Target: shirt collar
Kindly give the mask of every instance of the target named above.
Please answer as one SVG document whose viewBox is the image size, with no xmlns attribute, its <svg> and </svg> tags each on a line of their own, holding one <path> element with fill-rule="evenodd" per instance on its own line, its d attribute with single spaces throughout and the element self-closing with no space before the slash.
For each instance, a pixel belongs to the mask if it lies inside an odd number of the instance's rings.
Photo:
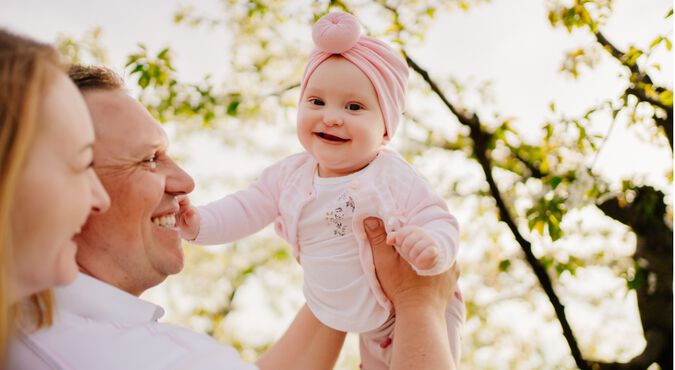
<svg viewBox="0 0 675 370">
<path fill-rule="evenodd" d="M 156 321 L 164 315 L 163 308 L 132 295 L 104 282 L 80 272 L 74 282 L 67 286 L 55 289 L 56 304 L 58 309 L 68 311 L 77 315 L 94 319 L 133 324 L 138 324 Z"/>
</svg>

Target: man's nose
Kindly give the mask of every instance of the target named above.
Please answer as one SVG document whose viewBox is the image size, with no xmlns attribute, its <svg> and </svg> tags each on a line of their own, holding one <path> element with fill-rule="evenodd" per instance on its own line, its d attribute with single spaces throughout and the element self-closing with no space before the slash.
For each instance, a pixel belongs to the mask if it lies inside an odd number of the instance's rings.
<svg viewBox="0 0 675 370">
<path fill-rule="evenodd" d="M 188 194 L 193 191 L 195 187 L 195 183 L 192 177 L 186 172 L 176 163 L 171 159 L 168 164 L 166 175 L 165 192 L 175 195 Z"/>
</svg>

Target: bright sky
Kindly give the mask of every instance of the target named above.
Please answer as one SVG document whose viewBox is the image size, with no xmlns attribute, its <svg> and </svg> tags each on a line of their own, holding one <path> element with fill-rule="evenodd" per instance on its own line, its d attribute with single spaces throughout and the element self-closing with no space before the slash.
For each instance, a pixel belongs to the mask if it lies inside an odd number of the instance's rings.
<svg viewBox="0 0 675 370">
<path fill-rule="evenodd" d="M 467 12 L 458 11 L 440 16 L 422 48 L 412 49 L 411 55 L 437 78 L 452 77 L 475 84 L 491 80 L 495 106 L 489 111 L 498 111 L 503 116 L 517 117 L 516 123 L 526 131 L 540 125 L 548 115 L 549 103 L 555 102 L 559 110 L 573 115 L 592 103 L 614 95 L 621 85 L 615 76 L 621 71 L 604 56 L 598 68 L 583 74 L 580 80 L 575 81 L 558 73 L 564 51 L 588 44 L 588 34 L 581 32 L 571 35 L 561 29 L 552 29 L 546 19 L 545 2 L 538 0 L 495 0 L 491 3 L 478 5 Z M 51 42 L 61 33 L 77 38 L 96 26 L 103 27 L 102 44 L 109 50 L 112 67 L 121 72 L 127 54 L 137 49 L 137 43 L 147 44 L 153 51 L 170 44 L 176 55 L 176 66 L 183 79 L 196 80 L 208 73 L 218 77 L 226 73 L 226 49 L 212 46 L 227 43 L 227 35 L 212 30 L 177 27 L 172 23 L 173 11 L 188 2 L 179 0 L 109 1 L 64 0 L 56 2 L 36 0 L 4 0 L 0 5 L 0 25 Z M 616 181 L 627 176 L 641 176 L 661 187 L 666 187 L 662 174 L 673 166 L 668 150 L 660 150 L 635 139 L 634 130 L 619 125 L 613 129 L 611 138 L 598 159 L 596 168 Z M 672 34 L 672 22 L 654 23 L 664 17 L 672 2 L 667 0 L 639 1 L 617 0 L 614 15 L 602 32 L 620 48 L 626 49 L 631 43 L 641 47 L 648 45 L 655 34 Z M 664 53 L 659 57 L 663 70 L 655 79 L 672 87 L 672 53 Z M 204 0 L 197 4 L 200 13 L 217 14 L 221 4 L 216 0 Z M 476 104 L 476 110 L 487 112 L 482 105 Z"/>
</svg>

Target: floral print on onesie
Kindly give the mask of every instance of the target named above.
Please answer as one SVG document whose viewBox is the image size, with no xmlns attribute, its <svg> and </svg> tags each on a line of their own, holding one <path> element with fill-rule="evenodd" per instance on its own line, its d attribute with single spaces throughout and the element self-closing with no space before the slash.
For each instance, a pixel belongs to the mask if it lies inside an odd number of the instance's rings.
<svg viewBox="0 0 675 370">
<path fill-rule="evenodd" d="M 338 198 L 338 205 L 333 207 L 335 208 L 325 213 L 325 219 L 329 224 L 334 226 L 333 231 L 333 235 L 338 236 L 345 236 L 349 231 L 349 224 L 344 222 L 345 218 L 345 210 L 350 213 L 347 218 L 347 219 L 351 221 L 351 216 L 355 209 L 355 204 L 349 192 L 345 191 Z"/>
</svg>

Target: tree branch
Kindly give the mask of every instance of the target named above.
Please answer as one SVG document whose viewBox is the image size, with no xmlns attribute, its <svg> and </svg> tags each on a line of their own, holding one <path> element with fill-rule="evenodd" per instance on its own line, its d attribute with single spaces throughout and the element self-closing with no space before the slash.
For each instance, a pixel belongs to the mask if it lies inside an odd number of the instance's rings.
<svg viewBox="0 0 675 370">
<path fill-rule="evenodd" d="M 647 345 L 643 352 L 628 363 L 619 363 L 589 362 L 592 369 L 597 370 L 643 370 L 648 368 L 652 364 L 658 360 L 667 343 L 667 340 L 662 333 L 656 331 L 652 331 L 645 334 Z"/>
<path fill-rule="evenodd" d="M 647 75 L 642 73 L 638 68 L 637 64 L 628 65 L 624 59 L 625 53 L 620 50 L 609 41 L 600 31 L 595 31 L 597 32 L 593 32 L 599 44 L 606 50 L 616 59 L 630 70 L 633 75 L 641 76 L 641 80 L 646 83 L 652 84 L 651 78 Z"/>
<path fill-rule="evenodd" d="M 661 119 L 655 116 L 654 117 L 655 124 L 663 129 L 668 139 L 672 152 L 673 148 L 673 109 L 672 104 L 668 105 L 663 103 L 657 99 L 648 96 L 643 89 L 636 86 L 636 82 L 638 82 L 650 85 L 654 85 L 652 80 L 648 74 L 640 70 L 637 64 L 628 64 L 625 59 L 626 54 L 610 42 L 600 31 L 594 32 L 594 34 L 599 44 L 624 66 L 628 68 L 633 76 L 637 78 L 637 81 L 632 83 L 630 87 L 626 89 L 626 93 L 634 96 L 640 101 L 646 102 L 662 109 L 666 111 L 667 119 Z M 658 93 L 668 90 L 662 87 L 655 86 L 654 89 Z"/>
<path fill-rule="evenodd" d="M 507 146 L 516 159 L 520 161 L 530 172 L 530 176 L 539 179 L 543 178 L 545 175 L 540 169 L 525 158 L 519 153 L 516 149 L 509 145 Z"/>
<path fill-rule="evenodd" d="M 673 147 L 673 109 L 672 105 L 669 106 L 657 100 L 651 98 L 646 94 L 644 90 L 631 86 L 626 89 L 626 93 L 635 96 L 638 100 L 643 101 L 663 109 L 666 113 L 666 118 L 659 118 L 655 113 L 653 117 L 655 124 L 663 129 L 669 142 L 672 151 Z"/>
<path fill-rule="evenodd" d="M 532 252 L 531 243 L 524 238 L 518 229 L 514 220 L 510 214 L 499 189 L 492 175 L 492 166 L 487 145 L 492 136 L 482 129 L 480 120 L 478 116 L 461 110 L 453 105 L 443 93 L 438 86 L 430 77 L 427 71 L 420 67 L 408 54 L 403 51 L 404 56 L 409 66 L 422 77 L 432 90 L 441 100 L 446 107 L 456 116 L 460 123 L 470 128 L 470 136 L 474 142 L 474 153 L 483 171 L 490 189 L 491 196 L 495 199 L 501 221 L 505 222 L 524 252 L 526 258 L 552 305 L 561 325 L 563 334 L 567 341 L 576 364 L 581 369 L 590 369 L 589 365 L 583 358 L 571 328 L 565 314 L 564 308 L 553 288 L 552 281 L 545 269 Z"/>
<path fill-rule="evenodd" d="M 622 370 L 645 369 L 655 362 L 664 370 L 673 370 L 673 352 L 672 311 L 673 293 L 672 287 L 673 275 L 672 253 L 673 249 L 673 233 L 663 220 L 666 210 L 663 193 L 649 186 L 641 186 L 634 189 L 635 197 L 631 203 L 622 202 L 615 197 L 601 202 L 596 206 L 608 216 L 631 228 L 637 237 L 636 248 L 633 259 L 642 263 L 636 267 L 642 275 L 649 277 L 638 283 L 636 291 L 639 311 L 645 339 L 648 343 L 642 353 L 627 363 L 614 363 L 588 362 L 593 369 L 607 370 L 618 369 Z"/>
</svg>

